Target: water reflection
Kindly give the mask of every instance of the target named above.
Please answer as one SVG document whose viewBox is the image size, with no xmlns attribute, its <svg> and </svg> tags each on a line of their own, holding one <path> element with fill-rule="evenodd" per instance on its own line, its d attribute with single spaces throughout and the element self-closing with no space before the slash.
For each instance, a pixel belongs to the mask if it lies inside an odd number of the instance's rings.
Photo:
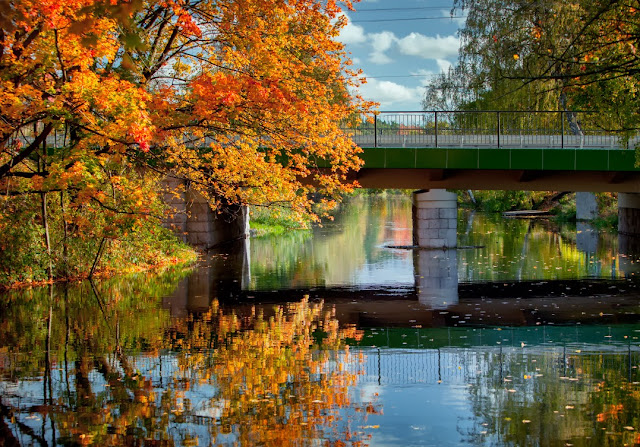
<svg viewBox="0 0 640 447">
<path fill-rule="evenodd" d="M 364 419 L 376 410 L 374 404 L 353 395 L 363 357 L 350 354 L 344 341 L 360 339 L 361 333 L 353 327 L 339 327 L 330 308 L 304 300 L 262 312 L 249 308 L 230 310 L 221 308 L 215 301 L 203 312 L 175 319 L 157 306 L 159 296 L 133 282 L 133 294 L 123 294 L 132 284 L 74 288 L 16 297 L 4 303 L 0 326 L 0 429 L 3 445 L 88 445 L 307 445 L 320 441 L 332 444 L 355 444 L 365 439 Z"/>
<path fill-rule="evenodd" d="M 181 293 L 165 300 L 175 316 L 205 309 L 213 298 L 225 302 L 284 302 L 297 299 L 304 294 L 329 300 L 337 305 L 344 321 L 382 321 L 381 315 L 407 315 L 420 309 L 429 310 L 422 321 L 428 325 L 453 324 L 438 317 L 437 310 L 448 310 L 464 317 L 466 305 L 475 308 L 471 318 L 461 318 L 459 324 L 528 324 L 565 323 L 602 314 L 606 320 L 610 314 L 615 321 L 629 321 L 628 313 L 636 310 L 639 283 L 634 277 L 640 263 L 628 244 L 619 253 L 617 236 L 596 231 L 587 224 L 559 225 L 544 220 L 510 219 L 466 211 L 459 212 L 459 248 L 455 250 L 429 250 L 408 248 L 412 242 L 411 202 L 401 195 L 383 198 L 356 198 L 343 208 L 333 221 L 309 233 L 291 233 L 283 237 L 255 239 L 213 255 L 195 275 L 183 281 Z M 372 306 L 380 306 L 379 310 L 367 310 Z M 575 313 L 581 307 L 584 314 Z"/>
<path fill-rule="evenodd" d="M 338 214 L 334 221 L 308 235 L 293 234 L 283 238 L 262 238 L 250 240 L 251 278 L 247 287 L 252 290 L 293 289 L 316 287 L 424 287 L 414 280 L 431 276 L 429 267 L 423 272 L 419 266 L 446 257 L 451 261 L 447 268 L 455 268 L 458 283 L 477 282 L 559 280 L 589 278 L 622 279 L 635 276 L 640 250 L 634 251 L 633 244 L 624 239 L 619 252 L 617 235 L 597 231 L 585 223 L 573 224 L 557 224 L 544 220 L 503 218 L 499 215 L 487 215 L 461 210 L 459 214 L 457 255 L 441 255 L 433 252 L 434 260 L 427 262 L 425 253 L 420 255 L 421 260 L 415 261 L 413 252 L 399 247 L 412 245 L 411 202 L 406 196 L 394 196 L 383 198 L 358 197 L 352 200 Z"/>
<path fill-rule="evenodd" d="M 414 252 L 414 266 L 416 290 L 419 302 L 424 305 L 432 309 L 443 309 L 458 304 L 459 300 L 458 291 L 458 250 L 453 249 L 445 250 L 434 250 L 416 249 Z"/>
<path fill-rule="evenodd" d="M 473 346 L 469 348 L 442 347 L 438 349 L 400 350 L 366 350 L 368 360 L 361 384 L 371 393 L 377 393 L 386 414 L 373 417 L 371 422 L 380 424 L 381 429 L 373 433 L 372 444 L 418 445 L 633 445 L 638 442 L 638 412 L 640 403 L 637 367 L 640 354 L 637 344 L 630 350 L 599 350 L 598 346 L 548 347 L 541 348 Z"/>
<path fill-rule="evenodd" d="M 204 311 L 183 310 L 184 316 L 176 317 L 159 305 L 164 294 L 179 293 L 181 273 L 152 279 L 142 278 L 67 289 L 46 289 L 2 296 L 0 319 L 0 432 L 5 445 L 244 445 L 620 445 L 640 442 L 640 371 L 640 324 L 594 325 L 549 326 L 425 328 L 417 320 L 426 307 L 413 313 L 413 321 L 397 320 L 396 327 L 356 327 L 340 322 L 348 303 L 329 305 L 306 299 L 280 305 L 219 304 L 215 299 Z M 450 310 L 431 311 L 431 318 L 462 320 L 473 313 L 476 304 L 462 300 Z M 370 312 L 385 310 L 373 301 L 366 308 Z"/>
<path fill-rule="evenodd" d="M 325 222 L 322 227 L 313 229 L 312 234 L 296 233 L 281 237 L 266 237 L 250 240 L 251 274 L 250 288 L 254 290 L 287 289 L 319 286 L 326 287 L 381 284 L 390 286 L 413 283 L 412 253 L 406 250 L 388 249 L 387 245 L 400 245 L 407 246 L 412 244 L 411 201 L 404 197 L 374 198 L 358 197 L 342 208 L 333 221 Z"/>
<path fill-rule="evenodd" d="M 45 288 L 0 295 L 0 445 L 446 445 L 631 445 L 640 443 L 640 302 L 633 242 L 586 228 L 460 212 L 458 250 L 414 250 L 401 247 L 412 244 L 410 202 L 402 198 L 358 199 L 336 216 L 336 221 L 309 233 L 293 233 L 277 239 L 258 239 L 215 253 L 193 272 L 176 271 L 157 276 L 144 275 L 69 288 Z"/>
</svg>

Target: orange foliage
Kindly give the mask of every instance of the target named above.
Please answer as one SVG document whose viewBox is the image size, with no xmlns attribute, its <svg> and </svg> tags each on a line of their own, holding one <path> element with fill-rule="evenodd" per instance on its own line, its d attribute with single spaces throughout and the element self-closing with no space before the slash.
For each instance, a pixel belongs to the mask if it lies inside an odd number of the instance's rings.
<svg viewBox="0 0 640 447">
<path fill-rule="evenodd" d="M 349 62 L 340 43 L 334 40 L 343 24 L 338 3 L 315 0 L 277 1 L 220 0 L 215 2 L 190 2 L 183 0 L 120 1 L 78 0 L 11 0 L 0 5 L 0 175 L 2 190 L 82 190 L 82 206 L 91 201 L 132 214 L 145 214 L 144 200 L 108 203 L 96 194 L 112 183 L 98 174 L 120 175 L 146 165 L 158 172 L 189 180 L 214 205 L 222 201 L 246 204 L 286 204 L 299 214 L 310 213 L 309 183 L 331 198 L 351 188 L 346 173 L 359 167 L 358 149 L 340 129 L 340 122 L 368 111 L 372 105 L 350 95 L 349 88 L 364 81 L 347 69 Z M 67 136 L 43 149 L 43 140 L 56 134 Z M 22 181 L 35 173 L 46 179 L 36 184 Z M 328 169 L 317 169 L 318 159 L 328 163 Z M 82 182 L 76 181 L 79 170 L 84 173 Z"/>
<path fill-rule="evenodd" d="M 299 445 L 306 440 L 327 437 L 326 430 L 340 420 L 339 410 L 351 406 L 350 390 L 355 384 L 363 358 L 350 354 L 345 342 L 346 338 L 361 339 L 362 333 L 353 327 L 339 328 L 333 311 L 326 311 L 322 303 L 310 304 L 306 297 L 300 302 L 274 308 L 274 313 L 270 318 L 254 309 L 246 317 L 225 313 L 215 302 L 207 314 L 181 323 L 173 329 L 184 336 L 176 337 L 180 346 L 193 354 L 180 357 L 179 366 L 186 380 L 198 377 L 201 383 L 213 385 L 218 391 L 213 406 L 221 411 L 219 424 L 235 428 L 239 442 L 243 445 Z M 353 438 L 350 444 L 357 441 L 358 437 L 349 432 L 338 435 L 340 440 Z"/>
</svg>

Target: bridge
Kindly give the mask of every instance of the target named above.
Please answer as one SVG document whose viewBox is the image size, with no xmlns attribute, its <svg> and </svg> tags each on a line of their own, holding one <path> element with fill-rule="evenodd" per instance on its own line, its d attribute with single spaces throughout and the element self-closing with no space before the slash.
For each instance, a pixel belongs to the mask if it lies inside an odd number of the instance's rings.
<svg viewBox="0 0 640 447">
<path fill-rule="evenodd" d="M 363 187 L 378 188 L 427 189 L 433 188 L 454 189 L 556 190 L 603 192 L 640 192 L 640 168 L 635 167 L 635 149 L 640 143 L 639 135 L 606 130 L 598 124 L 598 114 L 585 112 L 547 111 L 432 111 L 428 112 L 379 112 L 371 120 L 345 125 L 344 129 L 363 150 L 364 167 L 353 176 Z"/>
<path fill-rule="evenodd" d="M 456 195 L 445 191 L 451 189 L 569 191 L 579 191 L 577 203 L 578 217 L 593 216 L 597 208 L 593 192 L 619 192 L 619 232 L 625 234 L 640 235 L 640 167 L 636 167 L 636 147 L 640 147 L 640 134 L 607 130 L 596 113 L 559 111 L 423 111 L 418 112 L 378 112 L 371 119 L 357 118 L 343 125 L 343 129 L 363 151 L 360 155 L 364 162 L 360 171 L 351 173 L 350 178 L 366 188 L 432 190 L 414 197 L 414 245 L 427 248 L 447 248 L 456 246 Z M 201 197 L 167 197 L 178 216 L 169 223 L 192 244 L 205 248 L 247 234 L 248 230 L 246 210 L 236 210 L 237 224 L 221 221 Z M 318 159 L 317 164 L 320 169 L 329 167 L 329 163 Z"/>
</svg>

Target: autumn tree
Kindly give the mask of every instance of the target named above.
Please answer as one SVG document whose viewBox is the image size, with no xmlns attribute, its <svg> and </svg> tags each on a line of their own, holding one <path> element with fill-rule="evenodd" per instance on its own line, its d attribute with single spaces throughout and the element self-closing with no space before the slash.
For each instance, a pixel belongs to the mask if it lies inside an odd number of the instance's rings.
<svg viewBox="0 0 640 447">
<path fill-rule="evenodd" d="M 90 238 L 115 240 L 140 225 L 141 220 L 162 217 L 162 205 L 158 199 L 158 181 L 168 176 L 183 180 L 206 197 L 214 208 L 226 203 L 287 207 L 297 215 L 313 215 L 307 192 L 320 191 L 328 208 L 342 192 L 350 189 L 346 173 L 359 167 L 358 149 L 340 129 L 340 123 L 367 110 L 368 104 L 348 94 L 348 88 L 362 81 L 350 69 L 341 44 L 334 40 L 345 22 L 335 1 L 304 0 L 295 2 L 230 0 L 110 1 L 82 0 L 73 2 L 18 0 L 1 3 L 0 35 L 0 181 L 3 208 L 0 214 L 5 217 L 23 206 L 16 204 L 16 196 L 38 209 L 49 259 L 71 230 Z M 47 211 L 52 212 L 51 193 L 60 194 L 55 206 L 62 230 L 58 241 L 48 239 Z"/>
</svg>

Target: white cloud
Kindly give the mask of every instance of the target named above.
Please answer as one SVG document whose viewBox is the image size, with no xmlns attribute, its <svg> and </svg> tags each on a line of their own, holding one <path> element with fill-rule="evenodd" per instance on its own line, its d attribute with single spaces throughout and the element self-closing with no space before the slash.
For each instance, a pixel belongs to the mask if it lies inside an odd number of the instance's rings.
<svg viewBox="0 0 640 447">
<path fill-rule="evenodd" d="M 451 62 L 445 59 L 437 59 L 436 62 L 441 72 L 443 72 L 447 73 L 449 70 L 453 65 Z"/>
<path fill-rule="evenodd" d="M 393 62 L 393 59 L 392 59 L 387 55 L 382 52 L 379 52 L 375 51 L 371 53 L 369 57 L 369 61 L 375 64 L 380 65 L 384 65 Z"/>
<path fill-rule="evenodd" d="M 403 38 L 398 40 L 398 46 L 401 53 L 410 56 L 418 56 L 427 59 L 444 59 L 457 56 L 460 44 L 459 39 L 453 35 L 443 37 L 439 36 L 433 37 L 423 35 L 419 33 L 412 32 L 412 33 Z"/>
<path fill-rule="evenodd" d="M 385 81 L 369 78 L 367 83 L 358 88 L 360 93 L 365 99 L 379 102 L 381 110 L 399 108 L 409 108 L 413 110 L 419 110 L 419 104 L 424 94 L 424 87 L 408 87 L 389 81 Z"/>
<path fill-rule="evenodd" d="M 393 61 L 389 56 L 385 54 L 397 40 L 395 34 L 389 31 L 384 31 L 380 33 L 369 34 L 368 37 L 370 45 L 372 46 L 373 50 L 370 54 L 370 61 L 377 64 L 387 64 Z"/>
<path fill-rule="evenodd" d="M 363 27 L 353 24 L 350 19 L 349 16 L 343 13 L 342 15 L 347 19 L 347 24 L 341 29 L 340 34 L 337 39 L 340 42 L 346 45 L 356 45 L 361 44 L 367 41 L 367 37 Z"/>
</svg>

